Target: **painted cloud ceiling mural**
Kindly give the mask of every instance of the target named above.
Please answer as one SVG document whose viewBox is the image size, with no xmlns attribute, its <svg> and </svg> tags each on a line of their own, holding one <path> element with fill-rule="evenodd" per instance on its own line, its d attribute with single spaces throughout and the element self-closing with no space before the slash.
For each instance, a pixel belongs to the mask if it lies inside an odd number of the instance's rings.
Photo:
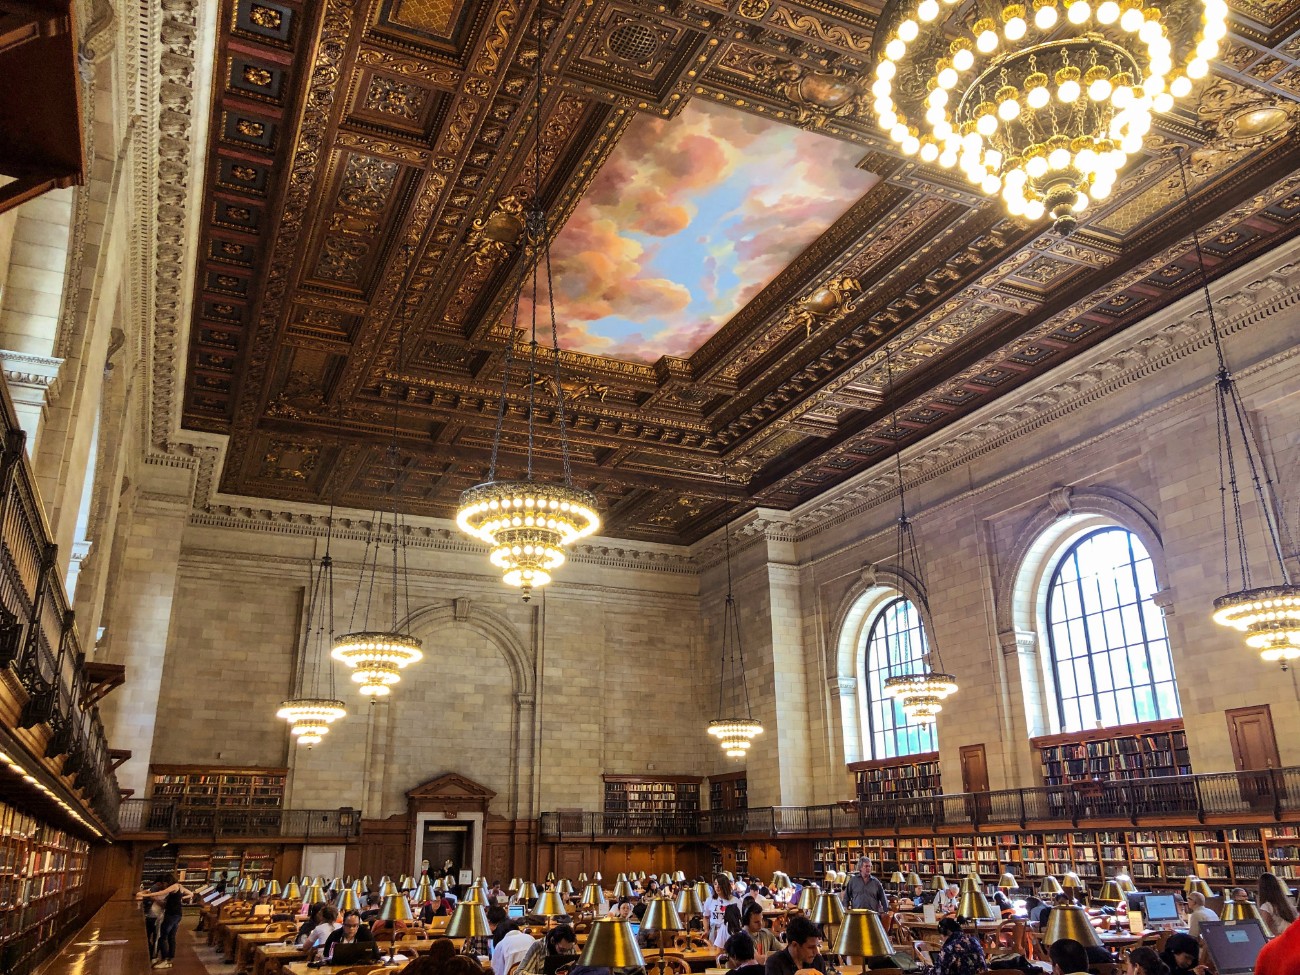
<svg viewBox="0 0 1300 975">
<path fill-rule="evenodd" d="M 698 348 L 875 183 L 877 177 L 855 167 L 862 150 L 844 142 L 698 100 L 671 121 L 648 116 L 634 120 L 553 243 L 552 254 L 561 346 L 567 349 L 651 363 L 662 355 L 687 356 Z"/>
</svg>

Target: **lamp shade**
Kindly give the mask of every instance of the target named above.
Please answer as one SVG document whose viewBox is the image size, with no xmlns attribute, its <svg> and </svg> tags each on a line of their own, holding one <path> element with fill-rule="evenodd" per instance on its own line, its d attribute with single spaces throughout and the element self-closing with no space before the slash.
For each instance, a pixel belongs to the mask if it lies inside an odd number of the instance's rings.
<svg viewBox="0 0 1300 975">
<path fill-rule="evenodd" d="M 603 918 L 593 922 L 585 945 L 577 961 L 578 966 L 598 968 L 645 968 L 645 962 L 637 945 L 629 923 L 619 918 Z"/>
<path fill-rule="evenodd" d="M 580 885 L 585 887 L 589 882 L 588 874 L 585 872 L 583 872 L 578 875 L 577 882 Z"/>
<path fill-rule="evenodd" d="M 312 884 L 304 897 L 304 902 L 312 905 L 326 902 L 326 897 L 323 889 L 320 884 Z"/>
<path fill-rule="evenodd" d="M 790 889 L 793 885 L 788 875 L 783 872 L 775 872 L 771 887 L 777 891 Z"/>
<path fill-rule="evenodd" d="M 648 879 L 646 871 L 640 871 L 637 878 L 640 882 L 644 882 Z M 729 879 L 735 879 L 730 877 L 729 877 Z"/>
<path fill-rule="evenodd" d="M 689 917 L 699 916 L 703 914 L 703 907 L 695 887 L 687 886 L 680 891 L 676 899 L 674 906 L 679 915 Z"/>
<path fill-rule="evenodd" d="M 937 874 L 931 878 L 931 889 L 938 891 L 945 890 L 949 885 L 947 880 L 943 875 Z"/>
<path fill-rule="evenodd" d="M 422 876 L 418 887 L 415 894 L 416 901 L 421 904 L 433 900 L 433 888 L 429 881 L 427 876 Z"/>
<path fill-rule="evenodd" d="M 900 871 L 894 871 L 890 879 L 890 883 L 900 885 L 904 884 L 906 881 L 904 874 Z"/>
<path fill-rule="evenodd" d="M 364 890 L 368 891 L 372 885 L 372 878 L 368 875 L 364 875 L 361 881 Z"/>
<path fill-rule="evenodd" d="M 380 896 L 385 898 L 394 896 L 398 893 L 397 886 L 390 880 L 382 882 L 380 890 Z"/>
<path fill-rule="evenodd" d="M 1188 876 L 1185 881 L 1185 893 L 1198 892 L 1207 898 L 1213 896 L 1209 887 L 1205 880 L 1199 877 L 1193 876 Z"/>
<path fill-rule="evenodd" d="M 1255 903 L 1244 901 L 1228 901 L 1222 910 L 1221 918 L 1224 922 L 1233 923 L 1252 920 L 1259 922 L 1263 928 L 1263 920 Z"/>
<path fill-rule="evenodd" d="M 1048 916 L 1047 924 L 1042 933 L 1043 944 L 1049 945 L 1060 939 L 1072 939 L 1087 947 L 1101 945 L 1100 940 L 1091 924 L 1086 911 L 1078 905 L 1063 905 L 1053 907 Z"/>
<path fill-rule="evenodd" d="M 340 877 L 336 876 L 331 882 L 329 888 L 331 891 L 336 893 L 344 888 Z"/>
<path fill-rule="evenodd" d="M 251 878 L 247 876 L 244 876 L 240 878 L 237 888 L 237 892 L 244 894 L 249 893 L 252 889 L 253 883 Z"/>
<path fill-rule="evenodd" d="M 1119 885 L 1121 890 L 1125 893 L 1132 893 L 1137 891 L 1137 887 L 1131 877 L 1127 874 L 1117 874 L 1114 878 Z"/>
<path fill-rule="evenodd" d="M 546 880 L 548 882 L 554 882 L 556 879 L 556 874 L 552 871 L 547 873 Z"/>
<path fill-rule="evenodd" d="M 284 888 L 281 894 L 282 899 L 289 901 L 300 901 L 302 898 L 302 894 L 296 882 L 290 881 Z"/>
<path fill-rule="evenodd" d="M 673 882 L 678 883 L 684 883 L 686 880 L 685 872 L 678 870 L 673 875 Z"/>
<path fill-rule="evenodd" d="M 629 880 L 628 876 L 625 872 L 620 872 L 616 877 L 616 883 L 628 882 Z"/>
<path fill-rule="evenodd" d="M 894 948 L 877 913 L 867 909 L 852 909 L 845 912 L 841 921 L 839 931 L 833 946 L 833 953 L 842 956 L 853 956 L 867 958 L 892 955 Z"/>
<path fill-rule="evenodd" d="M 812 885 L 808 885 L 801 890 L 797 906 L 799 910 L 806 914 L 811 914 L 816 905 L 816 899 L 820 891 Z"/>
<path fill-rule="evenodd" d="M 356 893 L 350 887 L 340 892 L 335 906 L 341 915 L 349 911 L 355 911 L 359 910 L 360 906 Z"/>
<path fill-rule="evenodd" d="M 1000 912 L 993 908 L 989 903 L 982 892 L 978 890 L 964 889 L 962 892 L 957 912 L 959 916 L 977 920 L 995 920 L 1001 917 Z"/>
<path fill-rule="evenodd" d="M 544 917 L 554 917 L 567 916 L 568 912 L 558 892 L 554 890 L 547 890 L 538 897 L 531 907 L 532 914 Z"/>
<path fill-rule="evenodd" d="M 1061 879 L 1061 884 L 1063 888 L 1070 889 L 1077 889 L 1085 886 L 1076 872 L 1070 871 L 1064 874 Z"/>
<path fill-rule="evenodd" d="M 382 920 L 407 922 L 414 920 L 410 905 L 406 898 L 398 893 L 386 898 L 380 916 Z"/>
<path fill-rule="evenodd" d="M 603 892 L 598 884 L 590 883 L 585 886 L 581 897 L 580 904 L 581 908 L 596 908 L 601 902 L 603 898 Z"/>
<path fill-rule="evenodd" d="M 571 895 L 574 891 L 574 884 L 565 877 L 555 883 L 555 893 Z"/>
<path fill-rule="evenodd" d="M 1105 881 L 1097 898 L 1100 902 L 1108 904 L 1117 904 L 1126 899 L 1119 885 L 1114 879 Z"/>
<path fill-rule="evenodd" d="M 980 877 L 976 874 L 968 874 L 961 880 L 960 890 L 962 894 L 969 892 L 975 892 L 982 893 L 982 885 Z"/>
<path fill-rule="evenodd" d="M 443 892 L 446 888 L 446 883 L 444 877 L 437 877 L 432 884 L 432 890 L 437 893 Z"/>
<path fill-rule="evenodd" d="M 701 881 L 697 881 L 694 886 L 694 890 L 700 902 L 704 903 L 712 896 L 712 892 L 708 883 Z"/>
<path fill-rule="evenodd" d="M 922 886 L 922 881 L 920 876 L 915 872 L 911 872 L 907 874 L 905 882 L 908 887 L 918 887 Z"/>
<path fill-rule="evenodd" d="M 592 876 L 593 880 L 598 883 L 602 882 L 603 878 L 600 871 L 595 871 Z"/>
<path fill-rule="evenodd" d="M 998 885 L 999 889 L 1008 890 L 1018 887 L 1018 883 L 1014 875 L 1009 872 L 1004 872 L 999 879 Z"/>
<path fill-rule="evenodd" d="M 845 915 L 845 910 L 839 897 L 834 892 L 824 892 L 818 894 L 810 919 L 815 923 L 832 925 L 840 923 Z"/>
<path fill-rule="evenodd" d="M 481 889 L 476 886 L 470 886 L 460 902 L 485 907 L 486 900 Z M 539 893 L 534 885 L 526 884 L 524 889 L 518 892 L 519 900 L 525 904 L 538 898 Z"/>
<path fill-rule="evenodd" d="M 454 910 L 444 932 L 445 937 L 455 939 L 488 937 L 492 934 L 483 906 L 461 902 Z"/>
<path fill-rule="evenodd" d="M 1057 895 L 1065 892 L 1057 877 L 1049 875 L 1044 878 L 1040 886 L 1040 893 L 1044 895 Z"/>
<path fill-rule="evenodd" d="M 616 899 L 629 898 L 635 895 L 631 883 L 626 880 L 620 880 L 615 885 L 613 895 Z"/>
<path fill-rule="evenodd" d="M 649 899 L 646 911 L 640 923 L 640 930 L 655 932 L 684 930 L 685 926 L 671 899 L 666 896 L 657 896 Z"/>
<path fill-rule="evenodd" d="M 265 892 L 267 896 L 279 898 L 282 894 L 282 890 L 278 881 L 272 879 L 267 885 Z"/>
<path fill-rule="evenodd" d="M 507 890 L 511 893 L 514 893 L 518 888 L 521 882 L 518 878 L 512 878 L 509 883 Z"/>
</svg>

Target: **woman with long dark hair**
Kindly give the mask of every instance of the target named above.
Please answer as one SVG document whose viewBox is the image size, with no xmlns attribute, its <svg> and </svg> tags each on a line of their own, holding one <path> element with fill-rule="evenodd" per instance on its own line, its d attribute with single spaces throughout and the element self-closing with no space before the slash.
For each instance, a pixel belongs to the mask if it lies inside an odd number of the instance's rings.
<svg viewBox="0 0 1300 975">
<path fill-rule="evenodd" d="M 1270 873 L 1264 873 L 1259 878 L 1257 894 L 1257 904 L 1269 936 L 1280 936 L 1297 918 L 1297 912 L 1286 888 L 1276 876 Z"/>
</svg>

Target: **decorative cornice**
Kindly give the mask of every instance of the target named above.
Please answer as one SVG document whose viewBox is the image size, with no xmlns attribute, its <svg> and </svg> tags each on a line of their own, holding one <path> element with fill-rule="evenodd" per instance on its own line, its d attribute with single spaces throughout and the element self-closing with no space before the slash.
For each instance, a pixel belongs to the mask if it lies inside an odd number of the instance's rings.
<svg viewBox="0 0 1300 975">
<path fill-rule="evenodd" d="M 950 472 L 1204 350 L 1212 344 L 1205 310 L 1189 311 L 1202 301 L 1198 293 L 1180 300 L 1115 340 L 1099 345 L 1100 357 L 1081 369 L 1076 360 L 1067 376 L 1026 385 L 1022 390 L 971 415 L 946 438 L 911 449 L 903 461 L 903 480 L 909 487 Z M 1229 337 L 1300 303 L 1300 243 L 1293 242 L 1226 277 L 1216 285 L 1215 303 L 1221 336 Z M 789 514 L 799 541 L 808 540 L 896 496 L 898 488 L 891 463 L 882 463 Z M 1161 410 L 1182 401 L 1194 391 L 1156 407 Z M 1224 315 L 1226 305 L 1246 306 L 1236 314 Z M 1148 263 L 1158 265 L 1167 255 L 1161 254 Z M 1300 177 L 1283 182 L 1292 190 Z"/>
</svg>

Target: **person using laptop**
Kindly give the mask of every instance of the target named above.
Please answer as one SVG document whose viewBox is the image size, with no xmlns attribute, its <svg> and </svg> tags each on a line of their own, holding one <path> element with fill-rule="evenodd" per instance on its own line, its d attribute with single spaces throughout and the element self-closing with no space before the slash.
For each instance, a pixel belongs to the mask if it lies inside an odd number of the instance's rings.
<svg viewBox="0 0 1300 975">
<path fill-rule="evenodd" d="M 1135 948 L 1129 952 L 1127 960 L 1127 975 L 1170 975 L 1170 970 L 1154 949 L 1150 947 L 1143 946 Z"/>
<path fill-rule="evenodd" d="M 341 926 L 328 935 L 323 945 L 322 956 L 327 964 L 333 964 L 335 950 L 339 944 L 348 945 L 359 943 L 368 943 L 373 944 L 373 938 L 367 926 L 362 923 L 359 913 L 355 912 L 348 912 L 345 916 Z"/>
<path fill-rule="evenodd" d="M 1175 932 L 1170 937 L 1161 956 L 1173 975 L 1208 975 L 1208 967 L 1199 964 L 1201 949 L 1200 941 L 1189 935 Z"/>
</svg>

